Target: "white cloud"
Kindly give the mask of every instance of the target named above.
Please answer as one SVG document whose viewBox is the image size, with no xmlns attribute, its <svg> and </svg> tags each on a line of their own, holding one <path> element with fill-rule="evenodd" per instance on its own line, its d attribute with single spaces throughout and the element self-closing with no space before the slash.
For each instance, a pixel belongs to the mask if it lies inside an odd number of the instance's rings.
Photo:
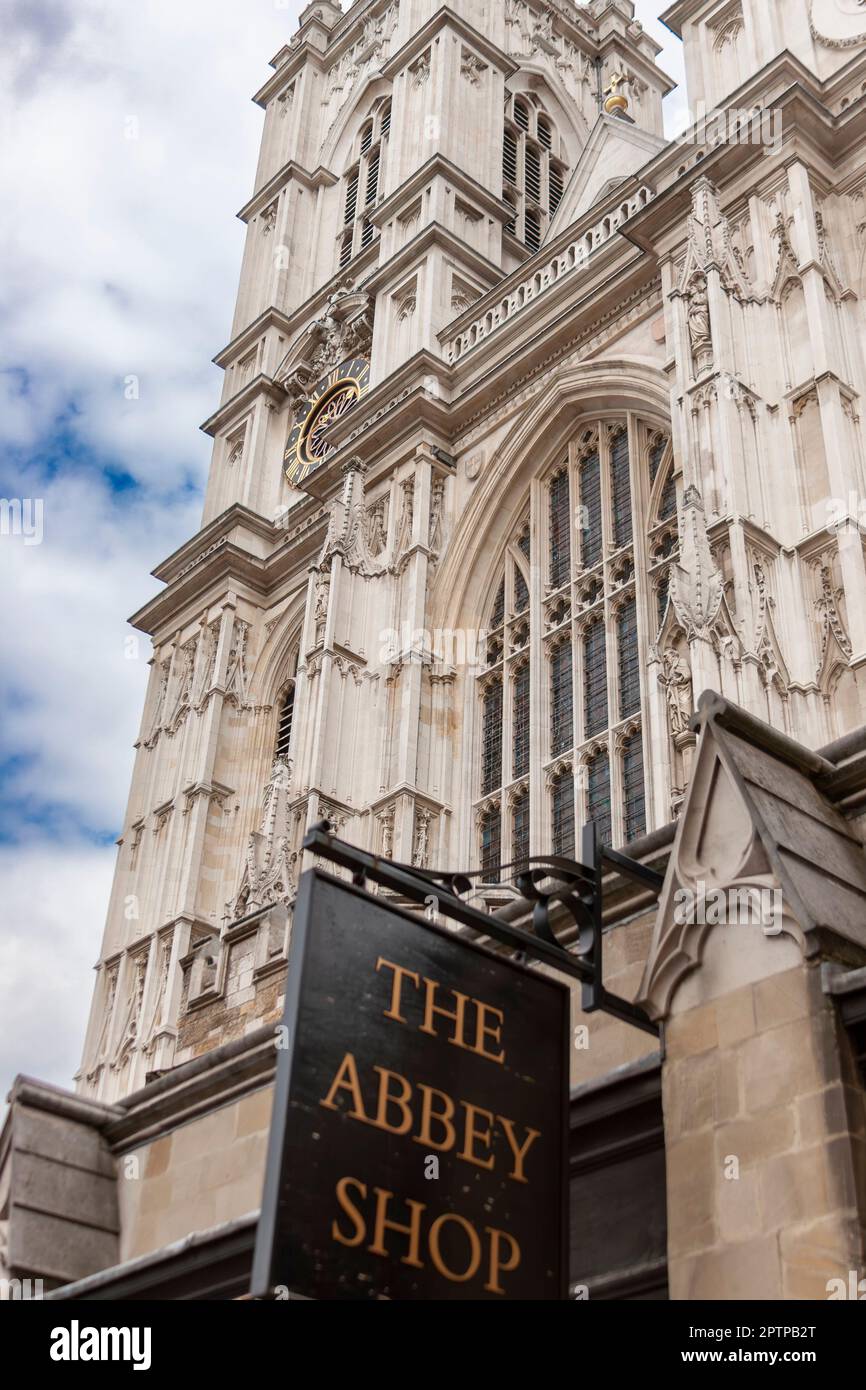
<svg viewBox="0 0 866 1390">
<path fill-rule="evenodd" d="M 0 1111 L 8 1086 L 19 1071 L 68 1088 L 79 1062 L 92 985 L 92 969 L 98 955 L 100 923 L 109 892 L 115 852 L 113 847 L 98 848 L 85 844 L 71 844 L 62 849 L 45 846 L 24 849 L 0 847 L 0 878 L 7 916 L 0 938 L 0 980 L 2 984 L 2 1027 L 0 1031 Z"/>
<path fill-rule="evenodd" d="M 16 848 L 0 845 L 5 920 L 0 973 L 0 1086 L 21 1069 L 67 1083 L 77 1062 L 115 851 L 93 841 L 117 833 L 123 815 L 149 653 L 145 639 L 137 662 L 124 659 L 125 617 L 157 590 L 148 572 L 197 528 L 211 444 L 196 427 L 217 405 L 221 376 L 210 360 L 228 338 L 244 233 L 234 214 L 251 194 L 263 114 L 249 99 L 270 73 L 268 61 L 295 29 L 301 0 L 139 0 L 134 4 L 89 0 L 6 0 L 0 66 L 0 184 L 6 192 L 0 239 L 4 275 L 0 288 L 0 495 L 44 499 L 44 543 L 25 547 L 22 537 L 0 536 L 0 577 L 5 597 L 0 767 L 6 764 L 0 809 L 0 839 L 19 841 Z M 674 40 L 654 22 L 657 5 L 638 0 L 641 21 L 675 50 Z M 135 480 L 129 491 L 113 491 L 105 467 Z M 139 400 L 124 399 L 124 378 L 139 377 Z"/>
</svg>

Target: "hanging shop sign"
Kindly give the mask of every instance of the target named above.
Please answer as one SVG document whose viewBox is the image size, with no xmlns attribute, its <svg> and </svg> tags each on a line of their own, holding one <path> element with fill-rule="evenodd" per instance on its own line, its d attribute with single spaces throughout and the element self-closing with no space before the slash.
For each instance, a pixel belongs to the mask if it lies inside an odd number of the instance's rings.
<svg viewBox="0 0 866 1390">
<path fill-rule="evenodd" d="M 566 1148 L 570 993 L 562 984 L 316 868 L 304 874 L 295 911 L 267 1169 L 251 1291 L 262 1296 L 276 1289 L 315 1299 L 559 1299 L 567 1296 Z"/>
</svg>

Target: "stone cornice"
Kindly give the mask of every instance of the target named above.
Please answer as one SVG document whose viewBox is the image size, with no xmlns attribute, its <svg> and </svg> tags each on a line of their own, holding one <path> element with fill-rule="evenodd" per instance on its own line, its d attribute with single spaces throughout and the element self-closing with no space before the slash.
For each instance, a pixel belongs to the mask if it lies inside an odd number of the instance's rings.
<svg viewBox="0 0 866 1390">
<path fill-rule="evenodd" d="M 214 548 L 214 544 L 237 528 L 244 528 L 264 539 L 272 540 L 274 536 L 274 527 L 272 522 L 240 503 L 236 503 L 215 518 L 163 561 L 152 572 L 152 576 L 167 584 L 183 574 L 196 559 Z"/>
<path fill-rule="evenodd" d="M 295 319 L 274 306 L 269 306 L 249 324 L 212 358 L 213 363 L 223 369 L 230 365 L 235 357 L 244 354 L 269 328 L 276 328 L 285 334 L 293 332 Z"/>
<path fill-rule="evenodd" d="M 436 177 L 445 178 L 466 196 L 474 199 L 493 217 L 505 223 L 513 216 L 513 209 L 502 199 L 492 194 L 464 171 L 440 154 L 435 154 L 376 207 L 369 220 L 380 227 L 402 209 L 403 205 L 419 194 L 426 184 Z"/>
<path fill-rule="evenodd" d="M 228 428 L 261 397 L 265 396 L 281 407 L 286 401 L 285 391 L 274 379 L 263 373 L 259 373 L 224 404 L 199 427 L 202 431 L 212 437 Z"/>
<path fill-rule="evenodd" d="M 254 103 L 265 108 L 276 94 L 287 84 L 309 63 L 313 63 L 320 71 L 326 68 L 325 56 L 319 49 L 305 41 L 292 48 L 287 45 L 277 53 L 271 61 L 271 65 L 275 67 L 275 72 L 252 97 Z M 280 63 L 283 54 L 288 56 Z"/>
<path fill-rule="evenodd" d="M 447 361 L 455 366 L 467 360 L 482 343 L 487 343 L 519 319 L 524 332 L 528 321 L 537 317 L 536 310 L 540 304 L 555 301 L 564 285 L 572 292 L 583 271 L 590 272 L 600 251 L 618 241 L 617 235 L 656 197 L 652 187 L 637 175 L 615 191 L 611 198 L 593 207 L 582 218 L 499 283 L 438 335 Z M 629 214 L 616 221 L 624 206 Z"/>
<path fill-rule="evenodd" d="M 370 293 L 375 294 L 381 286 L 413 264 L 434 245 L 444 246 L 482 279 L 495 287 L 501 276 L 501 270 L 491 261 L 473 248 L 440 223 L 435 221 L 429 223 L 388 260 L 376 268 L 362 283 L 362 287 Z"/>
<path fill-rule="evenodd" d="M 321 164 L 314 171 L 310 171 L 291 159 L 266 182 L 235 215 L 246 224 L 270 203 L 289 182 L 296 181 L 312 192 L 321 187 L 330 187 L 339 182 L 338 176 Z"/>
<path fill-rule="evenodd" d="M 103 1131 L 113 1153 L 122 1153 L 147 1141 L 170 1132 L 179 1125 L 209 1113 L 219 1105 L 237 1099 L 273 1081 L 276 1063 L 276 1027 L 266 1025 L 242 1038 L 222 1045 L 179 1066 L 127 1097 L 114 1107 Z"/>
<path fill-rule="evenodd" d="M 381 75 L 390 80 L 431 44 L 437 35 L 446 25 L 454 30 L 493 66 L 497 67 L 507 78 L 519 71 L 519 65 L 449 6 L 445 5 L 438 10 L 424 26 L 413 34 L 406 44 L 382 66 Z"/>
</svg>

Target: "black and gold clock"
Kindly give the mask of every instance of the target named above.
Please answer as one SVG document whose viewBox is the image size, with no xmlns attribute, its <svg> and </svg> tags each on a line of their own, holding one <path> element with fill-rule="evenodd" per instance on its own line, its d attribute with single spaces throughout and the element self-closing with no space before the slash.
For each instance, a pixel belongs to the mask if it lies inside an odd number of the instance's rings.
<svg viewBox="0 0 866 1390">
<path fill-rule="evenodd" d="M 342 362 L 312 388 L 308 399 L 301 408 L 288 438 L 284 459 L 286 476 L 292 484 L 300 486 L 311 472 L 323 465 L 335 449 L 326 437 L 329 427 L 353 408 L 369 387 L 370 367 L 368 359 L 359 357 Z"/>
</svg>

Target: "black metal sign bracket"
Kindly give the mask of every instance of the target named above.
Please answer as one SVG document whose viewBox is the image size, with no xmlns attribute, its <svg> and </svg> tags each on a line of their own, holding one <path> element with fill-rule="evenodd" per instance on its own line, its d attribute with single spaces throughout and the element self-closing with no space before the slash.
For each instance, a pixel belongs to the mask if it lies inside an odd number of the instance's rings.
<svg viewBox="0 0 866 1390">
<path fill-rule="evenodd" d="M 605 864 L 658 895 L 664 877 L 616 851 L 598 848 L 594 823 L 583 827 L 580 861 L 554 856 L 535 856 L 498 869 L 514 869 L 514 885 L 532 907 L 532 931 L 477 908 L 459 895 L 476 888 L 481 871 L 445 872 L 422 870 L 373 855 L 333 836 L 326 820 L 310 828 L 302 848 L 351 872 L 353 885 L 363 888 L 369 881 L 422 907 L 431 907 L 463 926 L 581 982 L 581 1007 L 586 1014 L 601 1010 L 658 1038 L 660 1029 L 640 1007 L 605 990 L 603 982 L 602 882 Z M 566 948 L 555 934 L 550 918 L 565 911 L 577 927 L 576 949 Z"/>
</svg>

